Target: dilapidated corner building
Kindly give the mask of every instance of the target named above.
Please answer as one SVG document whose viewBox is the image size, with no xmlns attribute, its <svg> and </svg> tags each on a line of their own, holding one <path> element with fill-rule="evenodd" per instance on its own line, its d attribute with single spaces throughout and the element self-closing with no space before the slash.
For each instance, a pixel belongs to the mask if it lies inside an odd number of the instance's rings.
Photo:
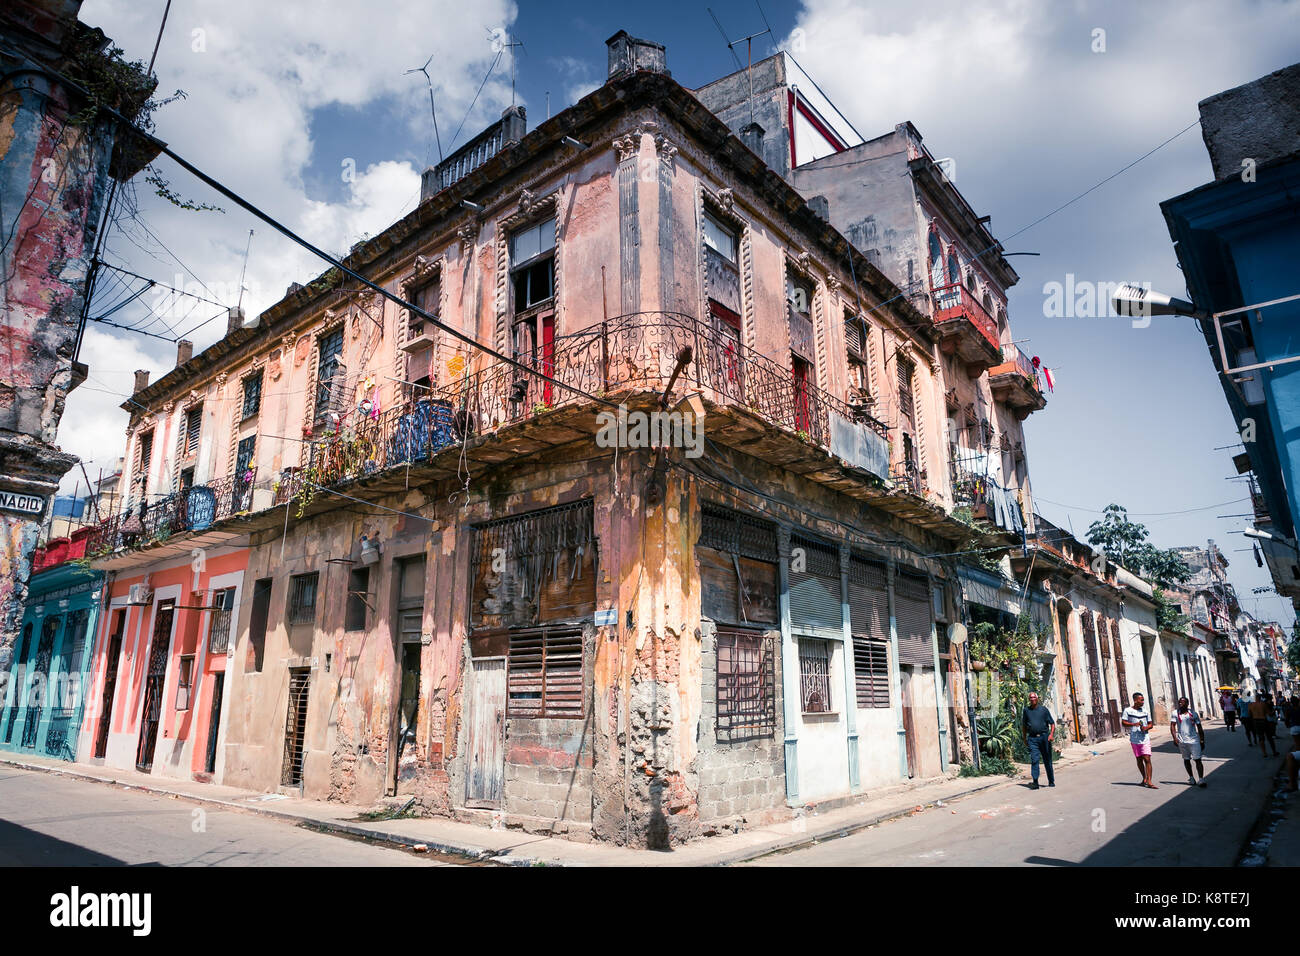
<svg viewBox="0 0 1300 956">
<path fill-rule="evenodd" d="M 79 0 L 13 0 L 0 9 L 0 199 L 7 233 L 0 237 L 0 255 L 5 321 L 0 336 L 4 367 L 0 375 L 0 622 L 0 674 L 11 669 L 41 513 L 76 458 L 60 451 L 54 441 L 68 391 L 84 380 L 87 368 L 76 360 L 88 268 L 110 180 L 130 178 L 149 158 L 123 147 L 117 125 L 83 96 L 77 84 L 93 83 L 112 106 L 132 116 L 152 93 L 153 81 L 114 62 L 105 34 L 78 21 Z"/>
<path fill-rule="evenodd" d="M 656 847 L 787 814 L 804 804 L 851 800 L 883 785 L 941 775 L 955 762 L 954 715 L 965 703 L 950 690 L 941 635 L 960 611 L 954 550 L 1009 545 L 1003 530 L 980 531 L 951 515 L 936 326 L 762 159 L 761 137 L 743 141 L 667 73 L 664 48 L 620 33 L 609 40 L 609 82 L 530 133 L 516 108 L 425 175 L 423 200 L 412 214 L 353 250 L 345 263 L 416 309 L 407 309 L 329 271 L 169 375 L 168 394 L 212 406 L 216 446 L 227 451 L 213 479 L 252 483 L 246 512 L 216 513 L 203 532 L 247 535 L 247 568 L 227 667 L 221 783 L 369 804 L 390 795 L 424 812 Z M 931 483 L 918 483 L 906 449 L 924 444 L 935 455 Z M 448 330 L 459 330 L 520 365 L 467 345 Z M 180 455 L 184 428 L 153 450 Z"/>
</svg>

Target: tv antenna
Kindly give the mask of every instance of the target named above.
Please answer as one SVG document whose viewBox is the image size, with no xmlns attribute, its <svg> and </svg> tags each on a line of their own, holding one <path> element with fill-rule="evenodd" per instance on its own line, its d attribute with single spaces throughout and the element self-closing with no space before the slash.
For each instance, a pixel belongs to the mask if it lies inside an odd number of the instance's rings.
<svg viewBox="0 0 1300 956">
<path fill-rule="evenodd" d="M 734 41 L 730 40 L 725 30 L 716 15 L 711 8 L 707 8 L 735 61 L 738 69 L 746 69 L 749 87 L 750 123 L 755 122 L 754 107 L 752 67 L 752 40 L 764 35 L 773 35 L 761 8 L 754 0 L 765 23 L 765 29 Z M 734 46 L 741 42 L 745 42 L 747 47 L 747 65 L 742 67 Z"/>
<path fill-rule="evenodd" d="M 526 54 L 526 49 L 522 41 L 518 40 L 516 35 L 507 32 L 508 41 L 500 45 L 502 50 L 510 49 L 511 84 L 512 100 L 512 107 L 516 106 L 516 64 L 517 58 L 512 49 L 516 47 L 522 49 Z"/>
<path fill-rule="evenodd" d="M 436 113 L 432 80 L 427 68 L 433 58 L 432 54 L 423 66 L 417 69 L 408 70 L 402 75 L 408 75 L 414 73 L 422 73 L 427 81 L 433 127 L 439 155 L 439 163 L 444 160 L 436 118 Z"/>
<path fill-rule="evenodd" d="M 241 268 L 241 274 L 239 288 L 239 292 L 236 309 L 242 308 L 242 295 L 245 290 L 244 282 L 246 273 L 246 269 L 254 231 L 250 229 L 243 260 L 243 264 Z"/>
</svg>

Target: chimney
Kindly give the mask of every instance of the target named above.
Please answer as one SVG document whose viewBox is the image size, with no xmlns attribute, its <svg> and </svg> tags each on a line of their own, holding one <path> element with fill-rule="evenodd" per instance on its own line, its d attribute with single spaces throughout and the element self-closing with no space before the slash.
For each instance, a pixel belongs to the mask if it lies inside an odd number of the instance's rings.
<svg viewBox="0 0 1300 956">
<path fill-rule="evenodd" d="M 228 320 L 227 335 L 243 326 L 245 319 L 245 314 L 241 307 L 236 306 L 228 309 Z"/>
<path fill-rule="evenodd" d="M 752 152 L 761 157 L 763 140 L 765 131 L 763 127 L 755 122 L 751 122 L 740 129 L 739 134 L 742 141 Z"/>
<path fill-rule="evenodd" d="M 521 105 L 514 105 L 503 110 L 501 117 L 501 144 L 506 144 L 521 141 L 527 131 L 526 122 L 526 108 Z"/>
<path fill-rule="evenodd" d="M 823 195 L 815 195 L 807 199 L 807 204 L 812 212 L 825 221 L 830 222 L 829 211 L 829 205 L 827 197 Z"/>
<path fill-rule="evenodd" d="M 655 42 L 631 37 L 626 31 L 621 30 L 606 41 L 608 52 L 608 76 L 610 80 L 640 71 L 652 72 L 670 75 L 666 65 L 666 50 L 664 46 Z"/>
<path fill-rule="evenodd" d="M 133 394 L 139 392 L 147 387 L 149 383 L 150 373 L 146 368 L 145 370 L 136 370 L 134 374 L 135 378 Z"/>
<path fill-rule="evenodd" d="M 192 357 L 193 353 L 193 342 L 189 340 L 177 340 L 177 367 L 181 366 L 188 362 Z"/>
</svg>

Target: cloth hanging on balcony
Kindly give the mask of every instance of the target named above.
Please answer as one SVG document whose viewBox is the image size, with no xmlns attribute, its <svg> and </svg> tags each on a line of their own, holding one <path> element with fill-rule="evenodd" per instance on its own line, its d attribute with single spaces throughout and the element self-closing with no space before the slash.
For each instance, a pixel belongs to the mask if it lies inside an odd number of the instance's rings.
<svg viewBox="0 0 1300 956">
<path fill-rule="evenodd" d="M 1049 392 L 1054 392 L 1054 374 L 1051 369 L 1044 366 L 1042 370 L 1043 372 L 1045 382 Z"/>
</svg>

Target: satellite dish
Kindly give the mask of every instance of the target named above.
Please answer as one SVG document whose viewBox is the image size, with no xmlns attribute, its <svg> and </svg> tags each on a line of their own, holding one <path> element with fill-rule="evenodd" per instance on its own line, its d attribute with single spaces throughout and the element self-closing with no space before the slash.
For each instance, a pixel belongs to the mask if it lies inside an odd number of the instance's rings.
<svg viewBox="0 0 1300 956">
<path fill-rule="evenodd" d="M 967 629 L 965 625 L 961 623 L 952 623 L 948 629 L 948 638 L 950 643 L 955 646 L 959 646 L 965 642 L 967 638 Z"/>
</svg>

